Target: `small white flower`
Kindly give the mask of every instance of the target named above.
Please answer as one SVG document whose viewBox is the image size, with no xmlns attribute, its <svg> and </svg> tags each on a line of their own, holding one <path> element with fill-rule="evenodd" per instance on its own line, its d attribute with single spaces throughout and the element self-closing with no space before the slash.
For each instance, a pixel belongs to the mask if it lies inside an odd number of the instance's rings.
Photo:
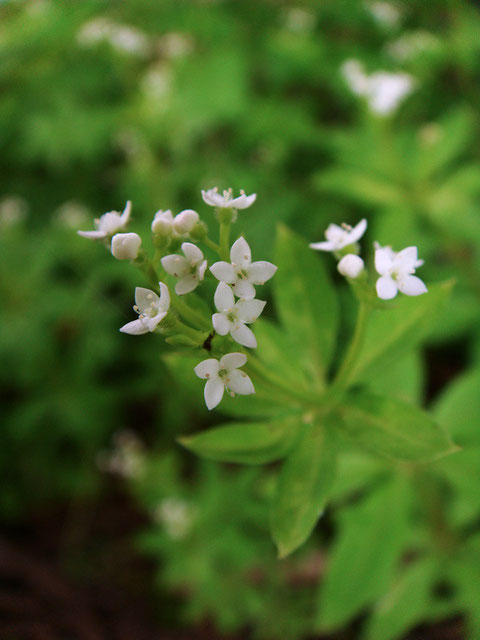
<svg viewBox="0 0 480 640">
<path fill-rule="evenodd" d="M 210 270 L 219 281 L 231 284 L 236 296 L 246 300 L 254 298 L 256 293 L 254 286 L 263 284 L 275 274 L 277 267 L 270 262 L 264 261 L 251 262 L 251 251 L 249 245 L 242 236 L 232 245 L 230 253 L 231 264 L 224 261 L 218 262 L 211 266 Z"/>
<path fill-rule="evenodd" d="M 168 288 L 164 283 L 159 282 L 160 288 L 160 297 L 154 292 L 148 289 L 141 287 L 137 287 L 135 291 L 135 303 L 134 309 L 139 315 L 138 319 L 128 323 L 120 328 L 121 332 L 133 335 L 139 335 L 154 331 L 157 326 L 167 314 L 170 306 L 170 296 Z"/>
<path fill-rule="evenodd" d="M 174 228 L 176 232 L 180 235 L 190 233 L 199 221 L 199 216 L 197 212 L 193 210 L 189 209 L 181 212 L 175 216 L 174 223 Z"/>
<path fill-rule="evenodd" d="M 374 19 L 380 24 L 388 27 L 392 27 L 397 25 L 400 19 L 401 15 L 397 7 L 387 2 L 379 1 L 375 2 L 369 2 L 365 3 L 367 10 L 369 10 Z"/>
<path fill-rule="evenodd" d="M 207 380 L 204 391 L 205 401 L 208 409 L 211 410 L 219 404 L 223 396 L 226 387 L 232 396 L 236 393 L 240 395 L 247 395 L 255 393 L 254 387 L 248 375 L 245 372 L 237 370 L 247 362 L 247 355 L 240 353 L 230 353 L 225 355 L 219 360 L 213 358 L 207 359 L 198 364 L 194 369 L 195 372 L 198 377 Z"/>
<path fill-rule="evenodd" d="M 223 336 L 230 333 L 231 337 L 238 343 L 246 347 L 254 348 L 258 345 L 256 339 L 253 333 L 246 325 L 254 322 L 261 314 L 267 302 L 255 299 L 253 300 L 240 300 L 235 303 L 232 289 L 225 282 L 220 282 L 215 292 L 214 301 L 218 313 L 213 314 L 212 319 L 213 327 L 218 334 Z"/>
<path fill-rule="evenodd" d="M 173 229 L 173 224 L 174 220 L 171 210 L 158 210 L 155 214 L 151 227 L 152 233 L 167 236 L 171 234 Z"/>
<path fill-rule="evenodd" d="M 244 209 L 249 207 L 256 201 L 256 194 L 252 194 L 247 196 L 243 190 L 240 190 L 240 196 L 233 198 L 233 192 L 231 188 L 223 191 L 223 195 L 220 194 L 217 187 L 205 191 L 201 190 L 202 197 L 206 204 L 220 208 L 225 208 Z"/>
<path fill-rule="evenodd" d="M 353 229 L 351 226 L 344 223 L 341 227 L 335 224 L 330 224 L 325 232 L 326 241 L 309 244 L 310 248 L 317 250 L 334 252 L 356 243 L 363 235 L 367 227 L 367 223 L 366 219 L 362 219 Z"/>
<path fill-rule="evenodd" d="M 131 201 L 128 201 L 123 212 L 111 211 L 106 213 L 99 218 L 94 220 L 96 230 L 90 231 L 76 231 L 80 235 L 92 239 L 102 239 L 113 235 L 125 229 L 130 217 L 131 211 Z"/>
<path fill-rule="evenodd" d="M 186 241 L 181 247 L 185 257 L 175 254 L 168 255 L 161 259 L 161 263 L 166 272 L 180 279 L 176 284 L 175 291 L 178 295 L 183 295 L 193 291 L 204 277 L 205 271 L 207 266 L 207 262 L 204 258 L 202 251 L 195 245 Z"/>
<path fill-rule="evenodd" d="M 375 253 L 375 267 L 377 271 L 381 276 L 377 281 L 376 286 L 377 293 L 380 298 L 386 300 L 394 298 L 399 290 L 407 296 L 416 296 L 427 292 L 427 288 L 421 279 L 413 275 L 415 273 L 415 269 L 423 264 L 423 260 L 418 260 L 418 252 L 415 246 L 408 247 L 397 253 L 392 250 L 391 247 L 381 247 L 377 245 Z"/>
<path fill-rule="evenodd" d="M 111 248 L 111 252 L 114 257 L 120 260 L 133 260 L 137 258 L 142 241 L 140 236 L 135 233 L 120 233 L 112 236 Z"/>
<path fill-rule="evenodd" d="M 347 254 L 340 260 L 337 266 L 338 271 L 344 276 L 353 279 L 357 278 L 364 269 L 364 262 L 362 258 L 357 255 L 353 254 Z"/>
</svg>

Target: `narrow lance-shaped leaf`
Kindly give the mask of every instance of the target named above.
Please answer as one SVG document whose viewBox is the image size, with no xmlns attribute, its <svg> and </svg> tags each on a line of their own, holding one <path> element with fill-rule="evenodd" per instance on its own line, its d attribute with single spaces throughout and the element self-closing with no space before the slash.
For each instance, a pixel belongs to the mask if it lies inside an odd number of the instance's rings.
<svg viewBox="0 0 480 640">
<path fill-rule="evenodd" d="M 457 450 L 449 437 L 427 412 L 392 397 L 377 395 L 364 391 L 350 393 L 345 396 L 343 404 L 332 414 L 332 418 L 344 435 L 353 440 L 357 445 L 366 450 L 398 461 L 423 462 L 434 460 Z"/>
<path fill-rule="evenodd" d="M 285 557 L 301 545 L 308 538 L 325 507 L 334 479 L 336 464 L 336 452 L 332 436 L 319 425 L 304 426 L 305 432 L 286 460 L 279 476 L 271 513 L 271 529 L 280 557 Z"/>
<path fill-rule="evenodd" d="M 228 462 L 235 462 L 247 464 L 263 464 L 277 460 L 285 456 L 291 448 L 298 437 L 300 425 L 300 417 L 297 415 L 265 422 L 256 422 L 234 423 L 217 427 L 199 434 L 179 438 L 180 443 L 190 450 L 205 458 Z"/>
</svg>

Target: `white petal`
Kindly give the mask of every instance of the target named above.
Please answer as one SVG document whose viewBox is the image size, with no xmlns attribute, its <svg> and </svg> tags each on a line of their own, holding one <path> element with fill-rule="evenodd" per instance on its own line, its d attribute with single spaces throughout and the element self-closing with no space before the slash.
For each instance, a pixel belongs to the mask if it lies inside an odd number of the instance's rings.
<svg viewBox="0 0 480 640">
<path fill-rule="evenodd" d="M 237 269 L 245 269 L 250 265 L 251 261 L 251 251 L 249 246 L 246 240 L 242 236 L 236 240 L 232 246 L 230 252 L 230 256 L 231 262 Z"/>
<path fill-rule="evenodd" d="M 255 393 L 253 385 L 248 375 L 244 372 L 237 369 L 227 375 L 225 379 L 225 383 L 228 388 L 232 391 L 240 395 L 247 395 Z"/>
<path fill-rule="evenodd" d="M 229 372 L 244 365 L 247 361 L 247 357 L 244 353 L 235 352 L 224 355 L 220 360 L 221 367 L 226 369 Z"/>
<path fill-rule="evenodd" d="M 198 268 L 197 271 L 198 277 L 201 282 L 204 278 L 205 272 L 207 268 L 207 260 L 204 260 Z"/>
<path fill-rule="evenodd" d="M 97 230 L 93 230 L 91 231 L 77 231 L 77 234 L 83 237 L 84 237 L 92 239 L 100 239 L 105 238 L 108 234 L 104 231 Z"/>
<path fill-rule="evenodd" d="M 410 273 L 413 273 L 417 265 L 418 259 L 418 250 L 416 246 L 411 246 L 404 249 L 397 253 L 396 258 L 396 263 L 400 265 L 401 269 Z"/>
<path fill-rule="evenodd" d="M 395 282 L 389 275 L 383 276 L 377 280 L 376 284 L 376 288 L 378 296 L 382 299 L 388 300 L 394 298 L 396 295 L 398 290 Z"/>
<path fill-rule="evenodd" d="M 141 313 L 148 309 L 150 309 L 153 303 L 155 307 L 159 302 L 159 296 L 154 292 L 148 289 L 141 287 L 136 287 L 135 292 L 135 301 Z"/>
<path fill-rule="evenodd" d="M 148 330 L 152 332 L 163 319 L 167 314 L 167 311 L 161 311 L 155 316 L 151 318 L 147 318 L 142 321 L 147 324 L 148 328 Z"/>
<path fill-rule="evenodd" d="M 167 285 L 162 282 L 159 282 L 160 292 L 159 309 L 165 312 L 169 310 L 170 304 L 170 295 L 169 290 Z"/>
<path fill-rule="evenodd" d="M 352 244 L 358 241 L 362 237 L 366 230 L 367 226 L 367 219 L 362 219 L 352 230 L 348 235 L 349 244 Z"/>
<path fill-rule="evenodd" d="M 195 374 L 200 378 L 206 379 L 215 376 L 218 372 L 220 368 L 220 364 L 218 360 L 213 358 L 209 358 L 199 363 L 194 369 Z"/>
<path fill-rule="evenodd" d="M 221 262 L 217 262 L 210 267 L 210 270 L 214 276 L 218 280 L 227 283 L 231 284 L 235 281 L 236 275 L 233 267 L 231 264 L 224 261 L 219 261 Z"/>
<path fill-rule="evenodd" d="M 142 320 L 137 319 L 126 324 L 120 328 L 120 331 L 132 335 L 141 335 L 149 332 L 148 326 L 140 321 Z"/>
<path fill-rule="evenodd" d="M 232 287 L 234 292 L 237 297 L 246 300 L 250 300 L 255 298 L 256 292 L 254 286 L 247 280 L 243 280 L 237 277 L 236 281 Z"/>
<path fill-rule="evenodd" d="M 428 291 L 426 286 L 423 281 L 419 278 L 412 275 L 408 275 L 398 281 L 398 287 L 400 291 L 406 295 L 415 296 L 423 294 Z"/>
<path fill-rule="evenodd" d="M 189 262 L 194 264 L 202 262 L 204 258 L 202 251 L 195 245 L 193 243 L 185 242 L 181 246 L 183 252 L 186 258 Z"/>
<path fill-rule="evenodd" d="M 230 206 L 234 207 L 238 209 L 244 209 L 249 207 L 255 202 L 256 198 L 256 194 L 252 194 L 248 196 L 243 194 L 238 197 L 232 200 Z"/>
<path fill-rule="evenodd" d="M 215 189 L 211 189 L 207 191 L 201 190 L 202 197 L 206 204 L 211 206 L 220 207 L 224 206 L 224 199 Z"/>
<path fill-rule="evenodd" d="M 277 267 L 273 264 L 269 262 L 265 261 L 258 261 L 251 264 L 247 271 L 248 275 L 248 278 L 252 284 L 258 285 L 262 285 L 271 278 L 272 278 L 276 271 L 277 271 Z"/>
<path fill-rule="evenodd" d="M 182 277 L 187 274 L 190 270 L 190 266 L 188 262 L 185 257 L 175 254 L 171 254 L 166 256 L 161 259 L 161 263 L 166 272 L 176 277 Z"/>
<path fill-rule="evenodd" d="M 210 410 L 217 406 L 222 399 L 224 392 L 225 387 L 222 381 L 218 377 L 208 380 L 205 386 L 204 393 L 205 400 L 207 408 Z"/>
<path fill-rule="evenodd" d="M 256 348 L 257 346 L 257 342 L 255 337 L 252 331 L 244 324 L 239 322 L 232 326 L 230 332 L 231 337 L 238 343 L 245 347 Z"/>
<path fill-rule="evenodd" d="M 129 220 L 131 212 L 132 203 L 131 201 L 127 201 L 126 205 L 123 212 L 120 216 L 121 221 L 122 225 L 126 225 Z"/>
<path fill-rule="evenodd" d="M 212 323 L 215 330 L 218 334 L 222 336 L 226 335 L 230 332 L 231 326 L 230 322 L 223 313 L 215 313 L 212 317 Z"/>
<path fill-rule="evenodd" d="M 224 282 L 220 282 L 218 286 L 214 295 L 214 302 L 216 307 L 218 311 L 222 311 L 230 309 L 234 306 L 234 296 L 231 288 Z"/>
<path fill-rule="evenodd" d="M 238 312 L 238 318 L 243 322 L 249 324 L 255 321 L 259 317 L 263 310 L 266 304 L 266 301 L 255 299 L 250 300 L 242 300 L 238 301 L 236 305 Z"/>
<path fill-rule="evenodd" d="M 393 267 L 393 256 L 395 255 L 389 247 L 382 247 L 376 249 L 375 254 L 375 267 L 377 271 L 380 275 L 384 275 L 390 272 Z"/>
<path fill-rule="evenodd" d="M 336 249 L 336 245 L 333 242 L 329 241 L 322 241 L 324 242 L 310 243 L 309 246 L 310 248 L 315 250 L 326 251 L 333 251 Z"/>
<path fill-rule="evenodd" d="M 177 295 L 184 295 L 191 292 L 196 288 L 199 283 L 199 277 L 195 274 L 190 274 L 183 277 L 176 283 L 175 287 L 175 291 Z"/>
</svg>

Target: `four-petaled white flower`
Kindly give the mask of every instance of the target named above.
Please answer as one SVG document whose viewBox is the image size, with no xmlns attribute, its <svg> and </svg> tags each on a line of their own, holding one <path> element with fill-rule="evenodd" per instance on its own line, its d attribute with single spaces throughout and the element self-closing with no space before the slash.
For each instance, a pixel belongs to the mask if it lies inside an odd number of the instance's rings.
<svg viewBox="0 0 480 640">
<path fill-rule="evenodd" d="M 253 332 L 245 325 L 252 323 L 259 317 L 263 310 L 266 302 L 257 299 L 251 300 L 240 300 L 235 304 L 233 291 L 226 283 L 220 282 L 216 290 L 214 297 L 214 302 L 217 309 L 218 313 L 213 314 L 212 319 L 213 327 L 218 334 L 223 336 L 230 333 L 231 337 L 240 344 L 246 347 L 254 348 L 258 345 Z"/>
<path fill-rule="evenodd" d="M 96 229 L 91 231 L 76 231 L 80 236 L 92 239 L 102 239 L 113 235 L 125 229 L 130 217 L 131 209 L 131 201 L 128 201 L 123 212 L 111 211 L 106 213 L 99 218 L 94 220 L 94 222 Z"/>
<path fill-rule="evenodd" d="M 240 298 L 247 300 L 253 299 L 256 294 L 254 286 L 263 284 L 275 274 L 277 267 L 270 262 L 264 261 L 251 262 L 251 251 L 249 245 L 242 236 L 232 245 L 230 253 L 231 264 L 227 262 L 223 261 L 218 262 L 211 266 L 210 270 L 219 281 L 232 285 L 235 295 Z"/>
<path fill-rule="evenodd" d="M 231 188 L 223 191 L 223 195 L 220 194 L 217 187 L 205 191 L 201 190 L 202 197 L 206 204 L 220 208 L 225 208 L 244 209 L 249 207 L 256 201 L 256 193 L 247 196 L 243 190 L 240 190 L 240 196 L 233 198 L 233 192 Z"/>
<path fill-rule="evenodd" d="M 413 275 L 415 273 L 415 269 L 423 264 L 423 260 L 418 259 L 417 247 L 413 246 L 408 247 L 399 252 L 395 252 L 389 247 L 381 247 L 377 245 L 375 253 L 375 268 L 381 277 L 377 280 L 376 287 L 377 293 L 380 298 L 387 300 L 395 297 L 398 291 L 410 296 L 416 296 L 427 292 L 427 288 L 421 279 Z"/>
<path fill-rule="evenodd" d="M 240 395 L 247 395 L 255 393 L 254 387 L 248 375 L 244 371 L 239 371 L 239 367 L 243 366 L 247 360 L 247 355 L 240 353 L 230 353 L 225 355 L 219 360 L 213 358 L 207 359 L 198 364 L 194 369 L 197 376 L 207 380 L 204 391 L 205 401 L 208 409 L 211 410 L 219 404 L 223 396 L 226 387 L 232 396 L 236 393 Z"/>
<path fill-rule="evenodd" d="M 363 235 L 367 227 L 367 223 L 366 219 L 362 219 L 353 229 L 350 225 L 344 224 L 341 226 L 334 224 L 329 225 L 325 232 L 326 241 L 309 244 L 310 248 L 317 250 L 334 252 L 356 243 Z"/>
<path fill-rule="evenodd" d="M 157 326 L 167 314 L 170 306 L 170 296 L 168 288 L 164 283 L 159 282 L 160 290 L 160 296 L 148 289 L 141 287 L 137 287 L 135 291 L 135 298 L 136 304 L 133 308 L 139 315 L 138 319 L 128 323 L 120 328 L 121 332 L 133 335 L 139 335 L 154 331 Z"/>
<path fill-rule="evenodd" d="M 207 266 L 207 262 L 204 258 L 202 251 L 195 245 L 186 241 L 181 247 L 185 257 L 179 255 L 173 254 L 166 256 L 161 259 L 161 263 L 166 272 L 180 279 L 175 285 L 175 292 L 179 295 L 183 295 L 193 291 L 204 277 L 205 271 Z"/>
</svg>

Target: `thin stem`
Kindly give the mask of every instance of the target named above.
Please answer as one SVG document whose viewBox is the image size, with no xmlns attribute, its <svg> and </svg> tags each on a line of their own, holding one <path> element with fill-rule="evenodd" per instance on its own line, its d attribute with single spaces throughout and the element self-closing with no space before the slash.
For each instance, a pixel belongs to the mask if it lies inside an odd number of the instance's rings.
<svg viewBox="0 0 480 640">
<path fill-rule="evenodd" d="M 219 246 L 219 254 L 222 260 L 229 262 L 229 243 L 231 222 L 220 222 Z"/>
<path fill-rule="evenodd" d="M 216 253 L 219 254 L 220 252 L 220 248 L 218 244 L 214 242 L 207 236 L 201 240 L 211 249 Z"/>
<path fill-rule="evenodd" d="M 371 309 L 370 305 L 365 302 L 360 302 L 355 329 L 352 339 L 344 358 L 331 387 L 331 390 L 340 391 L 345 389 L 348 385 L 354 364 L 362 347 L 369 316 Z"/>
<path fill-rule="evenodd" d="M 174 295 L 171 299 L 172 305 L 184 319 L 197 326 L 210 330 L 212 325 L 204 318 L 204 316 L 191 307 L 178 296 Z"/>
</svg>

